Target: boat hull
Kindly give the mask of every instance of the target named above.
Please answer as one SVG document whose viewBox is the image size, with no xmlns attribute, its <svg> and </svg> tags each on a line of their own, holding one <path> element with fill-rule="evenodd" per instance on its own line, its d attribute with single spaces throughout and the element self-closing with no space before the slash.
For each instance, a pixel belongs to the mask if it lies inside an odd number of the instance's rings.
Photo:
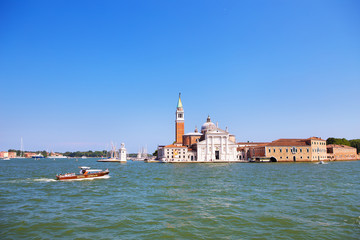
<svg viewBox="0 0 360 240">
<path fill-rule="evenodd" d="M 85 179 L 89 178 L 93 179 L 92 178 L 102 177 L 105 176 L 109 174 L 109 171 L 103 171 L 101 172 L 85 174 L 66 174 L 62 175 L 62 174 L 56 176 L 56 180 L 63 180 L 61 181 L 68 180 Z"/>
</svg>

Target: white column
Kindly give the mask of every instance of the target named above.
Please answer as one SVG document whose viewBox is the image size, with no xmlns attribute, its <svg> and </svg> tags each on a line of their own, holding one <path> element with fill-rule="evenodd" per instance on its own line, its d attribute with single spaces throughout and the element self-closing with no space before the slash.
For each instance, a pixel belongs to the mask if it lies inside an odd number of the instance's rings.
<svg viewBox="0 0 360 240">
<path fill-rule="evenodd" d="M 212 147 L 211 152 L 212 150 L 211 155 L 213 157 L 210 157 L 214 160 L 215 159 L 215 155 L 214 140 L 214 136 L 212 136 Z"/>
<path fill-rule="evenodd" d="M 221 135 L 220 139 L 220 143 L 221 147 L 220 145 L 221 150 L 220 148 L 220 154 L 219 152 L 220 156 L 220 158 L 222 161 L 224 157 L 223 156 L 223 138 Z"/>
<path fill-rule="evenodd" d="M 228 137 L 227 135 L 225 140 L 226 142 L 226 156 L 225 160 L 228 160 L 228 151 L 229 153 L 228 144 Z"/>
<path fill-rule="evenodd" d="M 206 147 L 205 160 L 208 161 L 208 155 L 209 149 L 208 138 L 206 135 Z"/>
</svg>

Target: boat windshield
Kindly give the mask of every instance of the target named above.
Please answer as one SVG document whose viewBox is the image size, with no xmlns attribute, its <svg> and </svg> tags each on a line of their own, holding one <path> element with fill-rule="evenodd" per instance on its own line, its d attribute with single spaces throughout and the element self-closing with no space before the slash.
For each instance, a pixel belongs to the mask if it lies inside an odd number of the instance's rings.
<svg viewBox="0 0 360 240">
<path fill-rule="evenodd" d="M 103 171 L 99 169 L 94 169 L 93 170 L 89 170 L 86 172 L 92 173 L 99 172 Z"/>
<path fill-rule="evenodd" d="M 91 167 L 82 166 L 84 167 L 79 167 L 80 169 L 85 170 L 89 170 L 90 168 Z"/>
</svg>

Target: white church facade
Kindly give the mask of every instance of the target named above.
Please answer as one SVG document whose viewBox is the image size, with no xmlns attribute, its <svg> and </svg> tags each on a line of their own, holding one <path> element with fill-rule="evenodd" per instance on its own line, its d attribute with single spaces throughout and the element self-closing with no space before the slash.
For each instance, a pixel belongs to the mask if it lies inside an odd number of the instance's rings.
<svg viewBox="0 0 360 240">
<path fill-rule="evenodd" d="M 181 96 L 179 95 L 178 103 L 176 112 L 175 129 L 175 142 L 172 144 L 164 146 L 158 146 L 158 159 L 163 162 L 173 163 L 174 162 L 197 162 L 212 163 L 221 162 L 234 162 L 239 161 L 237 151 L 237 146 L 235 136 L 230 134 L 227 129 L 225 130 L 221 129 L 211 121 L 210 117 L 208 116 L 207 121 L 202 125 L 200 133 L 195 127 L 194 132 L 184 134 L 184 125 L 185 121 L 184 116 L 184 111 L 181 100 Z"/>
</svg>

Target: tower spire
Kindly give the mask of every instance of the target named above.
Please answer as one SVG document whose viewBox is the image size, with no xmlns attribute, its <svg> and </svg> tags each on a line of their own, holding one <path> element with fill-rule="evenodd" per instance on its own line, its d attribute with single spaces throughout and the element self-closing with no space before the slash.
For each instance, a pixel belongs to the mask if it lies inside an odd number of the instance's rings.
<svg viewBox="0 0 360 240">
<path fill-rule="evenodd" d="M 181 93 L 179 93 L 179 97 L 178 101 L 177 108 L 183 108 L 183 106 L 181 100 Z"/>
</svg>

